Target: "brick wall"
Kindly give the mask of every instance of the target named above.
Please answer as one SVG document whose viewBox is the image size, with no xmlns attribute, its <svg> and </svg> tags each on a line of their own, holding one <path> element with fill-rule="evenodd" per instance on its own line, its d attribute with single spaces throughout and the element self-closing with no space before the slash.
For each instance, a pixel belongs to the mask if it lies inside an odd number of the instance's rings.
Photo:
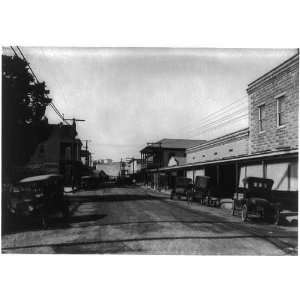
<svg viewBox="0 0 300 300">
<path fill-rule="evenodd" d="M 298 148 L 298 116 L 299 94 L 299 56 L 297 55 L 287 61 L 263 76 L 256 81 L 249 85 L 248 91 L 249 99 L 249 126 L 250 130 L 249 143 L 249 154 L 270 150 L 275 151 L 285 147 Z M 284 111 L 286 122 L 284 126 L 280 127 L 277 126 L 277 96 L 284 94 Z M 259 133 L 259 117 L 258 106 L 265 104 L 265 111 L 266 115 L 265 130 Z"/>
</svg>

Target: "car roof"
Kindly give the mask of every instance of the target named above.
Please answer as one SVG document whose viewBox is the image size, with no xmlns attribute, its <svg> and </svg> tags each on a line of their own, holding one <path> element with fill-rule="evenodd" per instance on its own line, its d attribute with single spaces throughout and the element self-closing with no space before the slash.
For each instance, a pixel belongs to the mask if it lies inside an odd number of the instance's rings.
<svg viewBox="0 0 300 300">
<path fill-rule="evenodd" d="M 23 179 L 18 182 L 21 183 L 27 183 L 34 182 L 45 181 L 49 179 L 55 177 L 59 177 L 59 178 L 63 177 L 59 174 L 47 174 L 45 175 L 41 175 L 29 177 Z"/>
<path fill-rule="evenodd" d="M 273 182 L 273 180 L 268 178 L 264 178 L 258 177 L 248 176 L 250 177 L 245 177 L 244 180 L 247 181 L 254 181 L 269 182 Z"/>
</svg>

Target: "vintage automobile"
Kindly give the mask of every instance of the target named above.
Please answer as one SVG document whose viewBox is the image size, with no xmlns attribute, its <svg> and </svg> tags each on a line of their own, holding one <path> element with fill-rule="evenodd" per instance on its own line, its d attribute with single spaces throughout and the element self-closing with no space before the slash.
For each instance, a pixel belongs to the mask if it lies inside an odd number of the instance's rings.
<svg viewBox="0 0 300 300">
<path fill-rule="evenodd" d="M 99 177 L 93 176 L 82 176 L 81 179 L 81 188 L 84 189 L 93 189 L 97 187 L 99 183 Z"/>
<path fill-rule="evenodd" d="M 217 186 L 212 185 L 210 176 L 196 176 L 195 181 L 195 182 L 192 193 L 189 193 L 189 201 L 198 201 L 202 205 L 212 206 L 216 207 L 220 205 L 220 199 L 217 195 L 216 190 L 217 192 Z"/>
<path fill-rule="evenodd" d="M 187 198 L 188 201 L 189 197 L 189 196 L 192 192 L 193 188 L 192 179 L 184 177 L 177 177 L 175 181 L 175 185 L 173 188 L 171 192 L 170 198 L 173 199 L 176 197 L 179 199 L 183 196 Z"/>
<path fill-rule="evenodd" d="M 60 211 L 65 219 L 69 216 L 69 209 L 67 200 L 64 198 L 63 187 L 63 176 L 56 174 L 47 174 L 38 176 L 28 177 L 20 180 L 11 193 L 7 204 L 8 212 L 12 218 L 18 218 L 26 216 L 34 216 L 38 218 L 45 229 L 48 225 L 49 215 L 54 212 Z"/>
<path fill-rule="evenodd" d="M 265 219 L 274 223 L 278 225 L 280 213 L 280 204 L 273 201 L 271 192 L 273 184 L 273 180 L 264 178 L 254 177 L 246 177 L 243 181 L 244 188 L 239 191 L 234 199 L 233 204 L 233 216 L 236 211 L 241 211 L 241 219 L 244 223 L 246 221 L 249 215 L 255 215 Z"/>
<path fill-rule="evenodd" d="M 195 181 L 195 182 L 192 193 L 190 194 L 191 196 L 191 201 L 198 201 L 201 203 L 199 204 L 204 204 L 206 201 L 208 204 L 210 196 L 209 191 L 210 177 L 206 176 L 196 176 Z"/>
</svg>

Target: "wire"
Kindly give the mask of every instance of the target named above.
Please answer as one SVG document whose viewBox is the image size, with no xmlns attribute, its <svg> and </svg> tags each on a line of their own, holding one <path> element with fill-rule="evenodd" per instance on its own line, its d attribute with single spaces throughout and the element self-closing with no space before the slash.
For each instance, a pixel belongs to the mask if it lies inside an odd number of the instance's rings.
<svg viewBox="0 0 300 300">
<path fill-rule="evenodd" d="M 238 106 L 248 105 L 248 102 L 242 103 L 241 104 L 241 100 L 248 98 L 246 97 L 248 96 L 244 96 L 240 98 L 239 98 L 236 100 L 225 106 L 214 112 L 213 112 L 202 118 L 201 123 L 203 123 L 214 117 L 215 117 L 220 114 L 222 114 L 229 110 L 230 110 L 233 105 Z M 192 125 L 187 124 L 185 125 L 178 130 L 182 130 Z M 240 104 L 235 105 L 238 101 Z M 199 123 L 198 124 L 199 126 Z"/>
<path fill-rule="evenodd" d="M 213 128 L 207 128 L 204 130 L 200 131 L 196 134 L 188 137 L 189 138 L 193 137 L 198 136 L 206 132 L 211 130 L 212 131 L 225 124 L 234 120 L 237 120 L 242 119 L 246 117 L 248 117 L 248 113 L 246 114 L 240 115 L 233 118 L 228 119 L 217 125 L 212 127 Z"/>
<path fill-rule="evenodd" d="M 238 113 L 247 112 L 242 108 L 239 109 L 234 111 L 229 114 L 226 115 L 213 121 L 209 122 L 198 127 L 187 131 L 186 133 L 188 134 L 192 133 L 196 130 L 202 129 L 207 127 L 211 127 L 212 125 L 217 124 L 222 121 L 227 120 L 228 118 L 232 119 L 232 117 L 233 117 Z"/>
<path fill-rule="evenodd" d="M 30 65 L 25 56 L 21 50 L 20 47 L 16 46 L 16 47 L 21 55 L 21 56 L 26 63 L 34 78 L 37 82 L 38 83 L 40 84 L 40 82 L 34 72 Z M 49 105 L 54 111 L 62 120 L 64 122 L 69 125 L 71 125 L 64 119 L 64 115 L 61 113 L 60 112 L 53 102 L 50 102 Z M 11 45 L 11 48 L 16 56 L 19 57 L 16 52 L 15 50 Z M 49 98 L 46 94 L 46 98 L 49 99 Z"/>
<path fill-rule="evenodd" d="M 28 66 L 31 72 L 35 79 L 36 79 L 37 83 L 40 83 L 37 77 L 31 67 L 24 55 L 20 48 L 17 45 L 16 47 L 19 51 L 22 57 Z M 64 116 L 62 115 L 54 104 L 55 103 L 50 102 L 49 104 L 59 117 L 65 122 Z M 49 99 L 47 95 L 46 97 L 48 99 Z"/>
</svg>

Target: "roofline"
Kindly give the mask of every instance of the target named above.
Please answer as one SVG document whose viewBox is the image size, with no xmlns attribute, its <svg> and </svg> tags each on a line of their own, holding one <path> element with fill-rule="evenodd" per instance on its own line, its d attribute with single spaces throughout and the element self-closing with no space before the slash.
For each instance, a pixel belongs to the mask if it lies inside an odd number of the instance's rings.
<svg viewBox="0 0 300 300">
<path fill-rule="evenodd" d="M 53 177 L 62 177 L 62 175 L 57 173 L 49 173 L 51 174 L 46 174 L 38 175 L 34 176 L 26 177 L 20 180 L 19 183 L 26 183 L 38 181 L 44 181 Z"/>
<path fill-rule="evenodd" d="M 267 80 L 271 77 L 277 74 L 282 71 L 282 70 L 298 60 L 299 60 L 299 49 L 297 49 L 297 53 L 283 62 L 272 69 L 266 73 L 259 77 L 255 80 L 248 84 L 247 92 L 251 90 L 258 85 L 263 81 Z"/>
<path fill-rule="evenodd" d="M 280 156 L 291 155 L 296 155 L 296 153 L 298 157 L 298 149 L 292 149 L 294 150 L 284 151 L 279 151 L 267 153 L 259 154 L 245 155 L 237 156 L 233 158 L 214 160 L 189 164 L 182 165 L 180 166 L 170 167 L 166 167 L 158 169 L 156 169 L 148 170 L 151 172 L 168 171 L 184 169 L 192 169 L 196 167 L 200 167 L 202 166 L 215 164 L 232 162 L 243 161 L 254 160 L 260 158 L 267 158 Z"/>
<path fill-rule="evenodd" d="M 157 142 L 151 144 L 160 144 L 160 146 L 154 146 L 148 145 L 138 152 L 140 152 L 140 153 L 147 149 L 147 148 L 151 149 L 160 149 L 177 150 L 185 150 L 189 148 L 190 147 L 184 146 L 186 147 L 164 147 L 162 144 L 163 141 L 166 140 L 172 141 L 173 140 L 186 141 L 190 141 L 199 142 L 199 145 L 207 142 L 206 140 L 188 139 L 175 139 L 165 138 L 160 140 Z M 198 146 L 197 144 L 196 146 Z"/>
<path fill-rule="evenodd" d="M 161 147 L 155 147 L 147 146 L 141 150 L 140 149 L 140 153 L 144 151 L 144 150 L 148 148 L 151 149 L 156 149 L 171 150 L 178 150 L 180 151 L 188 149 L 187 147 L 183 148 L 180 148 L 176 147 L 178 148 L 170 147 L 163 147 L 159 148 Z"/>
<path fill-rule="evenodd" d="M 242 129 L 225 135 L 221 136 L 206 142 L 202 144 L 187 148 L 187 152 L 192 152 L 194 151 L 203 149 L 210 146 L 213 146 L 218 143 L 223 142 L 230 139 L 238 137 L 243 137 L 241 136 L 249 135 L 249 127 Z"/>
</svg>

